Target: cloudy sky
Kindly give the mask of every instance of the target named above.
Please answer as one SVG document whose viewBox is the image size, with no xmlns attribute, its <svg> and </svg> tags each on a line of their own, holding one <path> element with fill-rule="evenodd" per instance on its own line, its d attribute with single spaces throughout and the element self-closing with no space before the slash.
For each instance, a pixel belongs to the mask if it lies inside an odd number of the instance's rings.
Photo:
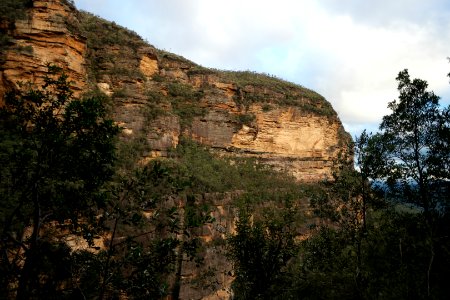
<svg viewBox="0 0 450 300">
<path fill-rule="evenodd" d="M 450 105 L 450 84 L 446 74 L 450 72 L 450 64 L 447 59 L 450 55 L 450 1 L 445 0 L 276 0 L 80 0 L 75 0 L 77 8 L 88 11 L 133 30 L 156 47 L 178 54 L 206 67 L 233 70 L 249 70 L 271 74 L 317 91 L 329 100 L 338 113 L 347 130 L 354 136 L 364 128 L 375 131 L 383 115 L 388 114 L 387 103 L 397 97 L 397 84 L 395 79 L 399 71 L 408 68 L 412 77 L 427 80 L 431 89 L 442 98 L 440 103 Z"/>
</svg>

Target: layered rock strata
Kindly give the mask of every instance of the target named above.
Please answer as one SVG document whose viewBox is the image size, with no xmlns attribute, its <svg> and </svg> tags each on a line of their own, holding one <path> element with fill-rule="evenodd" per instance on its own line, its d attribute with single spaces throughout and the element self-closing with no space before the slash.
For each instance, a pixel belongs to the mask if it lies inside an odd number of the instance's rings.
<svg viewBox="0 0 450 300">
<path fill-rule="evenodd" d="M 85 65 L 86 39 L 74 30 L 78 26 L 77 11 L 72 5 L 57 0 L 53 1 L 32 1 L 32 8 L 27 10 L 25 18 L 15 21 L 8 33 L 11 38 L 12 43 L 3 54 L 4 63 L 0 67 L 0 95 L 2 99 L 7 89 L 16 88 L 19 82 L 41 85 L 48 68 L 48 63 L 63 67 L 72 82 L 72 87 L 77 95 L 86 88 L 86 70 Z"/>
</svg>

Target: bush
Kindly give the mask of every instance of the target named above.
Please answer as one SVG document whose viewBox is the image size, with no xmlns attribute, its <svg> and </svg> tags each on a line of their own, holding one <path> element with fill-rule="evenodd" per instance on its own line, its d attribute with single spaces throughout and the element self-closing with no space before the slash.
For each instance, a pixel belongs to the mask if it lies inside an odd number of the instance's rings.
<svg viewBox="0 0 450 300">
<path fill-rule="evenodd" d="M 15 20 L 22 19 L 26 17 L 26 8 L 30 7 L 34 4 L 32 0 L 2 0 L 0 3 L 0 21 L 4 22 L 5 21 L 9 23 L 13 23 Z"/>
<path fill-rule="evenodd" d="M 237 115 L 236 119 L 239 124 L 244 125 L 251 126 L 251 124 L 255 121 L 256 117 L 254 114 L 250 113 L 245 113 L 247 114 L 241 114 Z"/>
</svg>

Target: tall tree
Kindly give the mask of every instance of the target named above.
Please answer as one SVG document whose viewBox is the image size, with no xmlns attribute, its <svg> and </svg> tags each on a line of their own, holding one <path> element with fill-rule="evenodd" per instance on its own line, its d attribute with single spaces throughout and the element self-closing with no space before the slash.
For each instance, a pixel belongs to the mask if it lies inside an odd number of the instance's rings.
<svg viewBox="0 0 450 300">
<path fill-rule="evenodd" d="M 276 209 L 272 208 L 266 211 L 264 216 L 260 221 L 256 215 L 251 215 L 248 207 L 242 207 L 239 211 L 239 218 L 236 227 L 236 234 L 229 237 L 227 242 L 228 256 L 231 260 L 233 264 L 236 277 L 232 285 L 235 300 L 236 299 L 278 299 L 281 295 L 284 289 L 286 281 L 285 274 L 287 263 L 297 254 L 298 248 L 295 238 L 298 233 L 293 225 L 296 214 L 296 210 L 292 204 L 286 201 L 285 207 Z"/>
<path fill-rule="evenodd" d="M 1 149 L 0 153 L 1 175 L 1 248 L 2 252 L 1 264 L 13 277 L 2 283 L 8 285 L 18 279 L 17 299 L 26 299 L 44 293 L 40 274 L 45 274 L 41 264 L 45 243 L 53 239 L 43 235 L 48 224 L 52 222 L 70 224 L 69 230 L 83 233 L 88 242 L 92 241 L 98 209 L 102 207 L 105 199 L 100 187 L 113 175 L 112 165 L 115 158 L 115 150 L 114 143 L 118 128 L 112 121 L 106 118 L 106 112 L 99 97 L 82 100 L 74 99 L 68 78 L 59 67 L 49 66 L 48 74 L 45 78 L 43 86 L 39 89 L 22 85 L 22 91 L 9 92 L 5 98 L 5 105 L 1 110 Z"/>
<path fill-rule="evenodd" d="M 365 163 L 368 168 L 373 171 L 374 178 L 386 182 L 392 195 L 399 201 L 414 203 L 423 209 L 423 215 L 417 209 L 413 210 L 417 216 L 412 215 L 416 220 L 421 231 L 415 234 L 408 233 L 412 240 L 421 235 L 422 244 L 416 243 L 416 248 L 422 247 L 422 251 L 416 255 L 424 257 L 416 264 L 422 267 L 419 275 L 425 279 L 421 282 L 426 282 L 426 294 L 429 298 L 433 291 L 433 286 L 439 286 L 435 269 L 439 267 L 435 264 L 438 254 L 446 251 L 448 241 L 447 234 L 442 231 L 442 225 L 445 221 L 444 208 L 448 200 L 448 181 L 449 177 L 448 164 L 450 156 L 449 147 L 449 127 L 450 122 L 448 108 L 443 110 L 439 104 L 439 98 L 432 91 L 428 91 L 428 85 L 426 81 L 419 79 L 411 79 L 407 70 L 402 70 L 397 77 L 399 94 L 398 100 L 391 101 L 388 106 L 391 110 L 391 114 L 384 117 L 380 127 L 381 132 L 370 138 L 368 143 L 377 146 L 369 148 L 369 154 L 375 158 Z M 398 241 L 402 246 L 402 237 Z"/>
<path fill-rule="evenodd" d="M 390 102 L 388 106 L 393 113 L 384 117 L 380 127 L 382 131 L 388 163 L 388 167 L 383 174 L 379 174 L 396 183 L 401 182 L 403 187 L 407 189 L 417 190 L 417 196 L 412 196 L 412 200 L 421 206 L 426 214 L 435 209 L 437 204 L 432 195 L 431 191 L 433 184 L 440 179 L 448 179 L 446 172 L 441 172 L 442 168 L 441 163 L 443 159 L 448 160 L 448 148 L 441 144 L 441 135 L 446 133 L 445 129 L 448 124 L 448 113 L 443 112 L 439 106 L 439 97 L 432 92 L 427 90 L 428 86 L 426 81 L 419 79 L 411 79 L 406 69 L 399 73 L 397 79 L 398 83 L 399 99 Z"/>
</svg>

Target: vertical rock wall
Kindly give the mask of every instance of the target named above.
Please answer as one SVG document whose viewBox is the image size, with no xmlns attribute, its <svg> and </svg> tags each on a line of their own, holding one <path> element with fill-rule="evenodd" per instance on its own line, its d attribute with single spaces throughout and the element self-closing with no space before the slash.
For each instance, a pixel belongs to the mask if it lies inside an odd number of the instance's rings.
<svg viewBox="0 0 450 300">
<path fill-rule="evenodd" d="M 76 94 L 82 92 L 86 85 L 86 74 L 85 63 L 86 41 L 77 31 L 78 22 L 76 9 L 71 5 L 58 0 L 33 1 L 33 7 L 27 11 L 27 17 L 16 21 L 9 33 L 12 39 L 13 43 L 4 54 L 4 64 L 0 66 L 0 99 L 2 99 L 6 90 L 16 88 L 18 82 L 30 82 L 38 85 L 42 84 L 44 76 L 47 70 L 47 64 L 53 64 L 63 67 L 73 84 L 72 86 Z"/>
</svg>

